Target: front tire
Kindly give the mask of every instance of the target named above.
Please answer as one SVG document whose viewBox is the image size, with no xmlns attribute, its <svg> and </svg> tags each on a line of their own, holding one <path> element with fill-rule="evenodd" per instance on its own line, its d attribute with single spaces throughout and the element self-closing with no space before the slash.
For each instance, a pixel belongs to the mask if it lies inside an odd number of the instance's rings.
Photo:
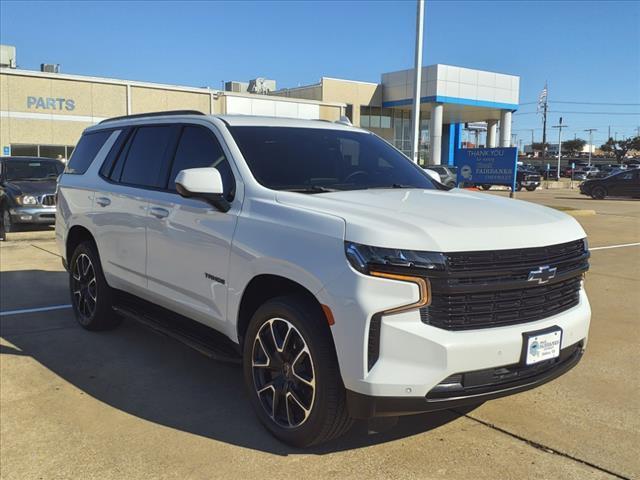
<svg viewBox="0 0 640 480">
<path fill-rule="evenodd" d="M 269 301 L 262 305 L 251 318 L 245 338 L 243 352 L 244 379 L 252 405 L 261 422 L 276 437 L 287 444 L 297 447 L 305 447 L 325 442 L 343 435 L 353 425 L 347 411 L 345 391 L 340 375 L 335 350 L 325 316 L 317 304 L 301 296 L 283 296 Z"/>
<path fill-rule="evenodd" d="M 72 305 L 76 319 L 83 328 L 93 331 L 108 330 L 117 327 L 122 320 L 112 309 L 112 291 L 106 282 L 95 245 L 87 240 L 77 246 L 72 256 L 69 265 L 69 281 Z"/>
<path fill-rule="evenodd" d="M 596 186 L 598 187 L 593 188 L 591 195 L 593 199 L 601 200 L 605 198 L 607 193 L 605 188 L 601 186 Z"/>
<path fill-rule="evenodd" d="M 538 186 L 532 185 L 534 186 L 529 186 L 525 187 L 527 191 L 535 191 L 537 187 Z"/>
<path fill-rule="evenodd" d="M 11 216 L 8 208 L 4 208 L 2 211 L 3 220 L 4 228 L 5 233 L 8 233 L 14 231 L 14 225 L 13 227 Z"/>
</svg>

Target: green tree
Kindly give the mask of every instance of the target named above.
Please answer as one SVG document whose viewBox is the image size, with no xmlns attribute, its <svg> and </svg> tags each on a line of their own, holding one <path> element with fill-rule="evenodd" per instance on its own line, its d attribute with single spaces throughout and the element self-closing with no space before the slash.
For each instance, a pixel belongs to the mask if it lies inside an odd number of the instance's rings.
<svg viewBox="0 0 640 480">
<path fill-rule="evenodd" d="M 610 137 L 607 142 L 600 147 L 601 150 L 606 153 L 613 153 L 615 156 L 618 163 L 621 163 L 630 150 L 640 150 L 640 136 L 635 136 L 637 137 L 615 140 Z"/>
<path fill-rule="evenodd" d="M 579 139 L 568 140 L 562 143 L 562 150 L 568 154 L 574 154 L 582 152 L 583 149 L 587 142 L 585 140 L 577 138 Z"/>
</svg>

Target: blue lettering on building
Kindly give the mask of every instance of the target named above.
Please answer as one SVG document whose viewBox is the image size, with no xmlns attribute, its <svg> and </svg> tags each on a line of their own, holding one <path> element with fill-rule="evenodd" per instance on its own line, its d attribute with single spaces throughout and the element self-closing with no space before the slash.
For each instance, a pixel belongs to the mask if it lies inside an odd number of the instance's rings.
<svg viewBox="0 0 640 480">
<path fill-rule="evenodd" d="M 478 185 L 485 184 L 513 186 L 514 185 L 517 166 L 517 148 L 513 147 L 511 148 L 491 148 L 469 149 L 456 149 L 455 154 L 455 164 L 457 167 L 457 183 L 473 184 Z"/>
<path fill-rule="evenodd" d="M 53 110 L 64 111 L 62 110 L 71 111 L 75 110 L 75 102 L 73 99 L 63 98 L 27 96 L 27 108 L 30 109 Z"/>
</svg>

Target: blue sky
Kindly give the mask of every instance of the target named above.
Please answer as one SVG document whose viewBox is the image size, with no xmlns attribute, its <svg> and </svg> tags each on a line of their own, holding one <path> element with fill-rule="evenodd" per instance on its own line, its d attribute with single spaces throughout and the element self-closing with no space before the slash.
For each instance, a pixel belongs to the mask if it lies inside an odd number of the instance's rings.
<svg viewBox="0 0 640 480">
<path fill-rule="evenodd" d="M 295 2 L 17 2 L 1 0 L 0 5 L 0 41 L 17 46 L 19 68 L 38 69 L 41 62 L 61 63 L 63 72 L 69 73 L 219 88 L 222 80 L 246 80 L 259 76 L 276 79 L 280 88 L 317 82 L 321 75 L 378 82 L 382 72 L 412 67 L 415 27 L 415 1 Z M 584 136 L 583 128 L 598 128 L 593 143 L 603 143 L 609 124 L 613 134 L 630 136 L 640 124 L 640 114 L 630 115 L 567 113 L 559 112 L 601 112 L 624 113 L 640 112 L 640 2 L 597 2 L 427 1 L 425 23 L 424 64 L 443 63 L 521 75 L 521 104 L 535 101 L 546 80 L 549 84 L 550 124 L 555 124 L 561 114 L 569 127 L 567 137 Z M 532 114 L 536 105 L 522 105 L 514 120 L 514 131 L 527 142 L 532 137 L 526 128 L 536 128 L 536 141 L 541 135 L 539 115 Z M 553 104 L 553 101 L 620 103 L 636 105 L 597 105 Z"/>
</svg>

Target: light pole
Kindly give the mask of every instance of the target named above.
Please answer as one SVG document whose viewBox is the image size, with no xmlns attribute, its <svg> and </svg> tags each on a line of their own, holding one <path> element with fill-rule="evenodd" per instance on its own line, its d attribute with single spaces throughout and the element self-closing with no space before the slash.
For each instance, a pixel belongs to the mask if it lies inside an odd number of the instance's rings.
<svg viewBox="0 0 640 480">
<path fill-rule="evenodd" d="M 412 118 L 413 133 L 412 140 L 412 157 L 414 162 L 418 163 L 419 158 L 420 114 L 420 102 L 421 88 L 422 58 L 423 36 L 424 4 L 424 0 L 417 0 L 416 36 L 415 51 L 414 91 Z M 435 147 L 431 145 L 432 150 Z"/>
<path fill-rule="evenodd" d="M 592 152 L 593 147 L 592 140 L 592 132 L 597 131 L 597 129 L 590 128 L 592 129 L 585 129 L 584 131 L 589 133 L 589 151 L 588 164 L 589 168 L 591 166 Z"/>
<path fill-rule="evenodd" d="M 557 179 L 559 182 L 560 178 L 560 169 L 561 157 L 562 135 L 562 130 L 563 128 L 567 128 L 568 126 L 562 124 L 563 119 L 560 116 L 559 120 L 559 124 L 551 128 L 558 128 L 559 132 L 558 152 L 557 169 Z"/>
</svg>

